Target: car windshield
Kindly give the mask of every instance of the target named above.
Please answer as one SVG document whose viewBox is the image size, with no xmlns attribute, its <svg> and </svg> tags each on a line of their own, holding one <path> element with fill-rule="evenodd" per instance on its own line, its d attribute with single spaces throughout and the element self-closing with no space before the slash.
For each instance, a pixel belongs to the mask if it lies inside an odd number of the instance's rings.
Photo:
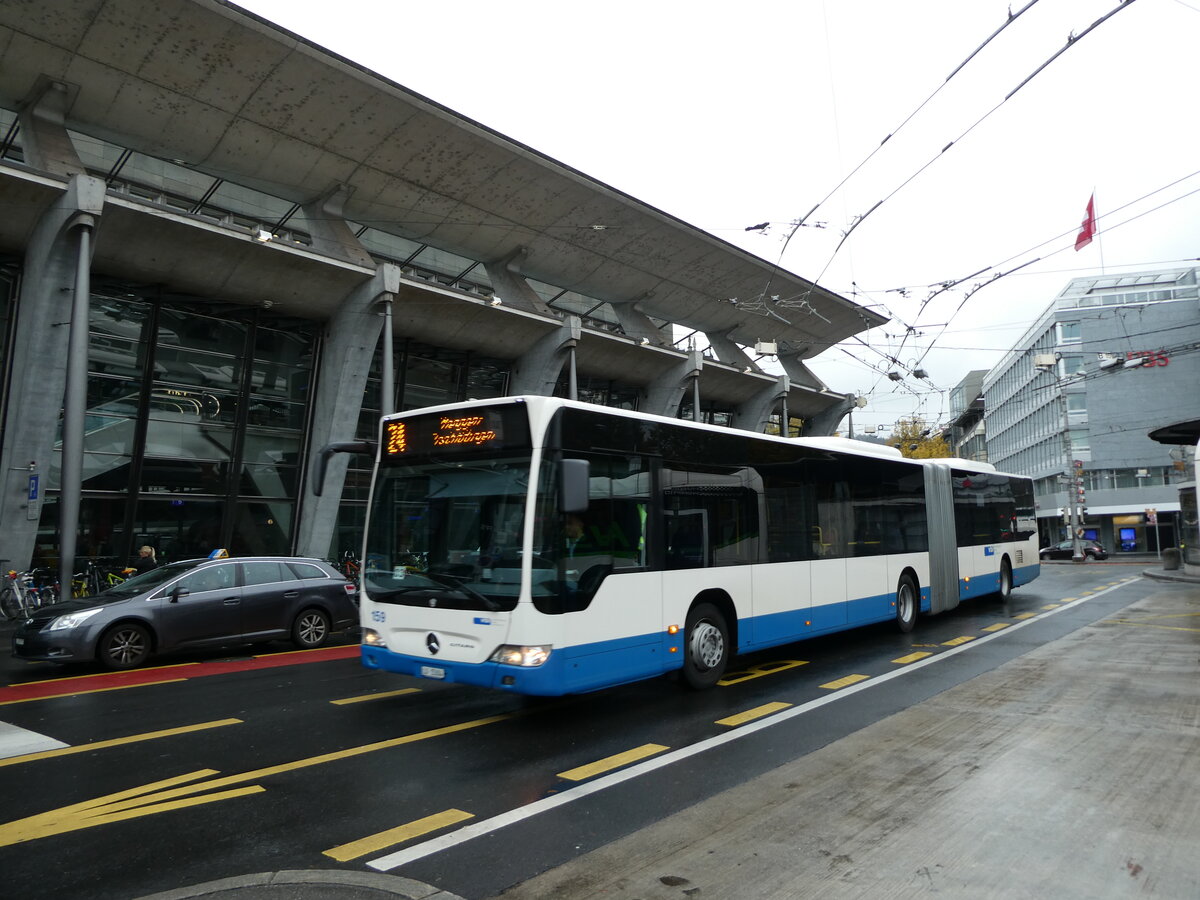
<svg viewBox="0 0 1200 900">
<path fill-rule="evenodd" d="M 96 595 L 95 599 L 105 602 L 112 602 L 140 595 L 153 590 L 201 564 L 204 560 L 187 560 L 164 565 L 131 578 Z"/>
</svg>

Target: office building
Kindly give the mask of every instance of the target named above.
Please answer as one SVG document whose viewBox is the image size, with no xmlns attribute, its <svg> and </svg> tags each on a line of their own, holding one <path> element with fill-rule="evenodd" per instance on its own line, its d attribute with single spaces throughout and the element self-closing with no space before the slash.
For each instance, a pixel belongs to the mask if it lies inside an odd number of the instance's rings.
<svg viewBox="0 0 1200 900">
<path fill-rule="evenodd" d="M 989 460 L 1003 470 L 1029 475 L 1036 480 L 1039 526 L 1044 544 L 1070 537 L 1063 517 L 1073 498 L 1082 512 L 1083 536 L 1101 541 L 1111 552 L 1157 552 L 1180 541 L 1178 484 L 1190 480 L 1194 445 L 1165 445 L 1150 438 L 1149 433 L 1170 423 L 1196 418 L 1200 395 L 1200 290 L 1195 267 L 1108 276 L 1104 275 L 1073 279 L 983 382 Z"/>
</svg>

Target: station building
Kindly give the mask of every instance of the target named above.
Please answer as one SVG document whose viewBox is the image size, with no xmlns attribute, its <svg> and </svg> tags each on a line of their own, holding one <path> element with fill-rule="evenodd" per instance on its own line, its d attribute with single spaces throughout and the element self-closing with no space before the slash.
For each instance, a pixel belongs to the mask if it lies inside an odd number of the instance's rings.
<svg viewBox="0 0 1200 900">
<path fill-rule="evenodd" d="M 317 450 L 331 441 L 374 438 L 380 413 L 458 400 L 520 394 L 555 394 L 757 431 L 830 434 L 854 399 L 822 384 L 805 362 L 840 340 L 884 322 L 882 317 L 221 0 L 10 0 L 0 6 L 0 370 L 4 375 L 0 412 L 0 558 L 13 568 L 78 556 L 123 560 L 145 543 L 172 560 L 211 552 L 330 555 L 358 547 L 370 461 L 334 458 L 324 495 L 314 496 L 306 478 Z M 753 349 L 765 342 L 785 375 L 767 373 Z"/>
<path fill-rule="evenodd" d="M 1166 426 L 1200 415 L 1197 387 L 1200 382 L 1200 269 L 1190 267 L 1073 279 L 982 383 L 988 460 L 1001 469 L 1034 477 L 1042 546 L 1071 537 L 1064 519 L 1073 495 L 1082 512 L 1083 537 L 1098 540 L 1113 554 L 1159 551 L 1189 541 L 1195 529 L 1195 513 L 1181 516 L 1180 487 L 1194 480 L 1195 433 L 1169 431 Z"/>
</svg>

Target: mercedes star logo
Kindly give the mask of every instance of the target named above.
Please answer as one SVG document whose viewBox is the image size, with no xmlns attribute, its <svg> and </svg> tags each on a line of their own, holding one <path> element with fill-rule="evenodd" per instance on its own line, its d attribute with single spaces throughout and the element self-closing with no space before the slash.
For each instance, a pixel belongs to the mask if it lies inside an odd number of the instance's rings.
<svg viewBox="0 0 1200 900">
<path fill-rule="evenodd" d="M 434 633 L 429 633 L 426 638 L 426 645 L 431 655 L 436 655 L 440 649 L 440 643 L 437 637 Z"/>
</svg>

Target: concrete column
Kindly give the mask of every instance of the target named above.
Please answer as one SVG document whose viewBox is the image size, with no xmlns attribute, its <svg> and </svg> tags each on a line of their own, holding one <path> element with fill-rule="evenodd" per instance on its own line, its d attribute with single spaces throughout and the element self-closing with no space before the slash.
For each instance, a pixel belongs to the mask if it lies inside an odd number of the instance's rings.
<svg viewBox="0 0 1200 900">
<path fill-rule="evenodd" d="M 626 336 L 639 341 L 658 346 L 671 346 L 671 341 L 665 338 L 662 330 L 657 327 L 651 318 L 642 311 L 637 301 L 630 302 L 611 302 L 610 304 Z"/>
<path fill-rule="evenodd" d="M 362 266 L 373 267 L 377 264 L 348 226 L 343 217 L 344 204 L 351 194 L 353 189 L 338 183 L 322 196 L 303 205 L 308 230 L 312 240 L 312 250 Z"/>
<path fill-rule="evenodd" d="M 65 127 L 65 116 L 78 90 L 78 86 L 41 76 L 21 106 L 19 117 L 26 164 L 36 169 L 64 176 L 87 175 L 86 170 L 77 153 Z"/>
<path fill-rule="evenodd" d="M 816 415 L 811 417 L 805 421 L 804 436 L 813 437 L 834 435 L 842 419 L 856 407 L 857 396 L 851 393 L 845 395 L 841 400 Z"/>
<path fill-rule="evenodd" d="M 724 334 L 709 334 L 705 333 L 710 345 L 718 360 L 722 363 L 744 369 L 749 368 L 752 373 L 762 374 L 762 370 L 738 344 Z"/>
<path fill-rule="evenodd" d="M 510 395 L 531 395 L 552 396 L 564 363 L 581 338 L 581 318 L 568 315 L 559 329 L 543 337 L 514 363 L 509 388 Z"/>
<path fill-rule="evenodd" d="M 484 263 L 484 267 L 492 283 L 494 293 L 499 296 L 504 304 L 530 312 L 548 316 L 556 316 L 555 311 L 549 307 L 527 282 L 521 271 L 521 266 L 527 255 L 527 249 L 521 246 L 502 259 Z"/>
<path fill-rule="evenodd" d="M 789 375 L 779 375 L 776 381 L 763 389 L 757 396 L 738 407 L 735 413 L 733 423 L 734 427 L 759 433 L 763 432 L 770 417 L 774 412 L 781 399 L 786 396 L 790 388 Z"/>
<path fill-rule="evenodd" d="M 656 379 L 646 390 L 642 406 L 643 411 L 654 414 L 677 417 L 679 406 L 686 392 L 696 384 L 696 379 L 703 367 L 703 354 L 699 351 L 690 351 L 685 359 L 680 361 L 676 366 Z"/>
<path fill-rule="evenodd" d="M 330 552 L 347 469 L 350 461 L 346 454 L 336 454 L 330 459 L 322 496 L 313 495 L 309 475 L 315 467 L 318 451 L 330 442 L 354 440 L 364 391 L 370 367 L 384 327 L 384 318 L 377 304 L 388 300 L 400 289 L 401 271 L 395 264 L 381 265 L 375 277 L 348 294 L 326 327 L 318 373 L 307 462 L 298 515 L 297 552 L 306 556 L 324 557 Z"/>
<path fill-rule="evenodd" d="M 36 511 L 29 508 L 29 474 L 38 474 L 40 496 L 51 486 L 59 486 L 54 453 L 65 387 L 72 308 L 80 259 L 78 230 L 84 227 L 94 231 L 99 222 L 105 195 L 104 181 L 87 176 L 73 176 L 59 200 L 43 213 L 28 242 L 16 312 L 10 392 L 0 458 L 3 475 L 0 492 L 0 558 L 9 560 L 1 565 L 24 570 L 30 564 L 38 523 Z M 87 321 L 80 324 L 86 335 Z"/>
<path fill-rule="evenodd" d="M 796 354 L 782 354 L 777 357 L 782 367 L 789 377 L 792 384 L 798 387 L 811 389 L 824 392 L 830 389 L 812 372 Z"/>
</svg>

